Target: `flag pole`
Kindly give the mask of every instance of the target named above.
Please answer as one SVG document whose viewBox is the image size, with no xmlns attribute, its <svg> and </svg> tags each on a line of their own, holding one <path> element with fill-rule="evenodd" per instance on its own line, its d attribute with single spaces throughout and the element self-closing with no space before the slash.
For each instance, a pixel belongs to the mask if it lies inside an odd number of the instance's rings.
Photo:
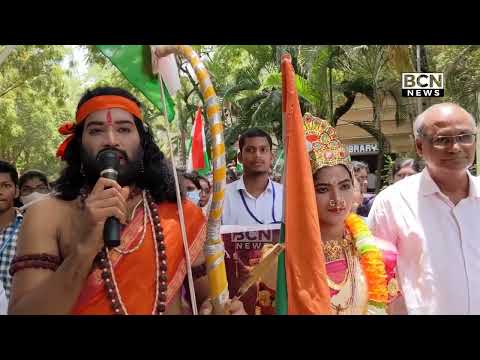
<svg viewBox="0 0 480 360">
<path fill-rule="evenodd" d="M 158 74 L 161 92 L 160 90 L 163 107 L 163 113 L 167 123 L 165 127 L 166 129 L 170 152 L 174 177 L 177 202 L 181 231 L 185 254 L 188 281 L 192 306 L 193 315 L 198 315 L 198 312 L 192 272 L 190 255 L 188 247 L 183 207 L 180 192 L 178 177 L 176 169 L 176 165 L 174 157 L 173 146 L 171 139 L 169 127 L 170 125 L 168 117 L 167 108 L 164 92 L 164 83 L 161 74 Z"/>
<path fill-rule="evenodd" d="M 286 96 L 283 75 L 282 76 L 282 132 L 283 148 L 282 148 L 284 159 L 282 174 L 282 181 L 284 193 L 283 192 L 282 213 L 282 219 L 279 242 L 281 244 L 285 247 L 285 222 L 286 196 L 287 184 L 286 180 L 287 168 L 287 161 L 288 143 L 286 140 L 287 131 L 286 122 L 287 118 L 286 113 Z M 279 254 L 277 266 L 277 272 L 276 315 L 288 315 L 288 296 L 286 274 L 286 255 L 284 250 L 283 252 Z"/>
<path fill-rule="evenodd" d="M 420 73 L 421 71 L 421 54 L 420 45 L 416 45 L 416 52 L 417 72 Z M 418 97 L 417 99 L 416 97 L 417 111 L 417 116 L 421 114 L 422 112 L 422 98 Z"/>
</svg>

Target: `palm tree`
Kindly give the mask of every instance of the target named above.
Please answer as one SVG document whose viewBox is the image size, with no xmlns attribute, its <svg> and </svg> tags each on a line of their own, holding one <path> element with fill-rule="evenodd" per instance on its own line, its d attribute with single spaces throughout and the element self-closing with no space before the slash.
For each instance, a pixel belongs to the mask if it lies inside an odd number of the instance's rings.
<svg viewBox="0 0 480 360">
<path fill-rule="evenodd" d="M 279 69 L 281 55 L 287 51 L 292 55 L 292 64 L 296 72 L 296 83 L 302 112 L 308 111 L 328 120 L 335 126 L 340 118 L 351 108 L 358 93 L 364 94 L 372 102 L 373 114 L 373 121 L 361 121 L 352 123 L 365 130 L 378 140 L 379 146 L 378 168 L 382 169 L 384 153 L 389 151 L 389 143 L 381 128 L 381 118 L 383 102 L 386 96 L 391 95 L 396 101 L 395 118 L 398 124 L 410 118 L 409 105 L 402 99 L 400 89 L 400 72 L 413 70 L 408 46 L 329 46 L 325 45 L 313 46 L 300 45 L 292 46 L 267 46 L 263 45 L 233 46 L 218 46 L 207 64 L 214 80 L 218 95 L 222 98 L 224 106 L 228 104 L 233 119 L 235 119 L 225 132 L 226 144 L 233 144 L 240 133 L 248 127 L 259 126 L 273 134 L 280 144 L 282 135 L 281 112 L 281 76 Z"/>
<path fill-rule="evenodd" d="M 282 136 L 281 121 L 281 90 L 268 85 L 268 80 L 271 74 L 278 69 L 276 60 L 278 51 L 275 47 L 262 45 L 234 46 L 219 46 L 212 61 L 222 62 L 221 58 L 234 54 L 237 56 L 241 55 L 243 63 L 238 65 L 224 82 L 222 76 L 223 69 L 218 69 L 214 63 L 207 63 L 215 82 L 217 94 L 222 100 L 223 107 L 228 104 L 232 118 L 236 120 L 232 126 L 225 129 L 225 143 L 233 144 L 241 132 L 250 127 L 262 127 L 265 131 L 274 134 L 275 145 L 279 144 L 275 141 L 280 141 Z"/>
<path fill-rule="evenodd" d="M 362 45 L 360 46 L 341 46 L 342 55 L 337 58 L 337 66 L 346 74 L 346 79 L 342 84 L 345 90 L 355 93 L 362 93 L 372 102 L 373 120 L 353 122 L 353 124 L 365 130 L 375 138 L 378 142 L 379 153 L 377 159 L 377 179 L 382 178 L 380 173 L 384 163 L 384 154 L 390 151 L 390 144 L 382 129 L 383 102 L 388 95 L 392 96 L 396 103 L 395 118 L 398 126 L 403 120 L 411 119 L 407 105 L 400 95 L 400 73 L 413 70 L 408 46 L 403 46 Z M 381 187 L 381 181 L 376 184 L 377 192 Z"/>
<path fill-rule="evenodd" d="M 249 58 L 244 67 L 237 70 L 230 84 L 223 86 L 223 90 L 218 91 L 220 96 L 231 105 L 232 115 L 238 119 L 237 125 L 230 129 L 226 129 L 226 138 L 233 142 L 244 129 L 253 126 L 260 126 L 271 132 L 280 142 L 282 135 L 281 112 L 281 75 L 279 71 L 281 55 L 286 52 L 290 52 L 292 59 L 292 64 L 296 72 L 296 83 L 302 112 L 311 112 L 334 123 L 353 105 L 355 94 L 349 91 L 344 91 L 345 101 L 333 111 L 333 92 L 332 74 L 335 58 L 339 52 L 336 47 L 328 46 L 276 46 L 223 46 L 220 51 L 238 51 L 239 47 L 248 54 Z M 335 87 L 335 96 L 339 92 Z"/>
</svg>

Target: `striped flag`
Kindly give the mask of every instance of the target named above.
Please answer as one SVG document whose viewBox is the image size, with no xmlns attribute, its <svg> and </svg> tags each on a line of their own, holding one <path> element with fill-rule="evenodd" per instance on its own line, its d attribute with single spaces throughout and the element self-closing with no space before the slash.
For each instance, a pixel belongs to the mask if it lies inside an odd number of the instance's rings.
<svg viewBox="0 0 480 360">
<path fill-rule="evenodd" d="M 206 148 L 206 141 L 205 136 L 204 123 L 201 109 L 199 107 L 197 111 L 191 134 L 191 139 L 188 152 L 187 171 L 189 172 L 193 171 L 197 171 L 200 175 L 204 176 L 209 173 L 211 169 L 207 151 Z"/>
</svg>

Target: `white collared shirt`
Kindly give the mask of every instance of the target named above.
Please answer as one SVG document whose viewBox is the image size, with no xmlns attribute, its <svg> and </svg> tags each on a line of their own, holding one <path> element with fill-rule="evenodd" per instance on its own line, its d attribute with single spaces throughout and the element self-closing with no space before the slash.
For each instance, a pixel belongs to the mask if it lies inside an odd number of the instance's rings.
<svg viewBox="0 0 480 360">
<path fill-rule="evenodd" d="M 247 192 L 242 176 L 240 179 L 227 185 L 225 191 L 224 208 L 222 216 L 222 225 L 256 225 L 261 224 L 254 219 L 257 218 L 262 224 L 270 224 L 276 222 L 281 222 L 283 218 L 283 185 L 269 180 L 268 184 L 264 192 L 257 198 Z M 244 205 L 240 191 L 242 192 L 245 203 Z"/>
<path fill-rule="evenodd" d="M 373 234 L 396 245 L 398 250 L 398 276 L 409 314 L 480 314 L 480 180 L 469 173 L 469 196 L 455 205 L 440 190 L 426 168 L 419 174 L 408 177 L 389 187 L 377 195 L 368 218 L 368 223 Z"/>
</svg>

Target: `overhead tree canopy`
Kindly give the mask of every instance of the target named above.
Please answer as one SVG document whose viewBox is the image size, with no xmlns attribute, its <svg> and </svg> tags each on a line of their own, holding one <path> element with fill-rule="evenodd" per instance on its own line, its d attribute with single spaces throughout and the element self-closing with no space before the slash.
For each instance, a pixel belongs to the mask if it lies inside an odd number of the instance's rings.
<svg viewBox="0 0 480 360">
<path fill-rule="evenodd" d="M 281 112 L 281 83 L 279 73 L 279 59 L 284 51 L 291 53 L 302 111 L 308 111 L 328 120 L 334 125 L 352 107 L 356 94 L 362 94 L 371 100 L 375 121 L 353 124 L 361 127 L 381 142 L 385 142 L 380 120 L 382 99 L 391 95 L 396 101 L 395 117 L 397 122 L 412 121 L 416 114 L 416 108 L 402 98 L 400 91 L 400 73 L 413 70 L 414 46 L 338 45 L 196 45 L 195 49 L 200 55 L 209 71 L 216 91 L 223 105 L 228 161 L 235 155 L 233 145 L 242 131 L 251 126 L 262 127 L 273 135 L 276 148 L 282 143 Z M 54 45 L 19 45 L 0 66 L 0 158 L 15 163 L 20 171 L 36 167 L 54 176 L 63 165 L 54 157 L 56 146 L 62 140 L 56 129 L 60 123 L 73 119 L 76 105 L 82 93 L 88 88 L 101 85 L 124 87 L 138 97 L 145 107 L 145 118 L 154 125 L 159 143 L 163 151 L 167 151 L 166 136 L 162 130 L 167 124 L 157 109 L 137 90 L 121 74 L 94 46 L 81 46 L 86 52 L 87 73 L 79 77 L 75 62 L 65 65 L 65 57 L 71 56 L 72 48 Z M 480 47 L 475 45 L 455 46 L 423 46 L 422 65 L 430 71 L 445 72 L 446 82 L 445 100 L 457 102 L 473 113 L 479 113 L 476 94 L 480 91 Z M 182 87 L 176 97 L 176 119 L 170 127 L 180 165 L 186 163 L 186 148 L 197 106 L 203 105 L 197 82 L 189 65 L 182 59 L 178 59 Z M 1 53 L 5 46 L 0 46 Z"/>
</svg>

